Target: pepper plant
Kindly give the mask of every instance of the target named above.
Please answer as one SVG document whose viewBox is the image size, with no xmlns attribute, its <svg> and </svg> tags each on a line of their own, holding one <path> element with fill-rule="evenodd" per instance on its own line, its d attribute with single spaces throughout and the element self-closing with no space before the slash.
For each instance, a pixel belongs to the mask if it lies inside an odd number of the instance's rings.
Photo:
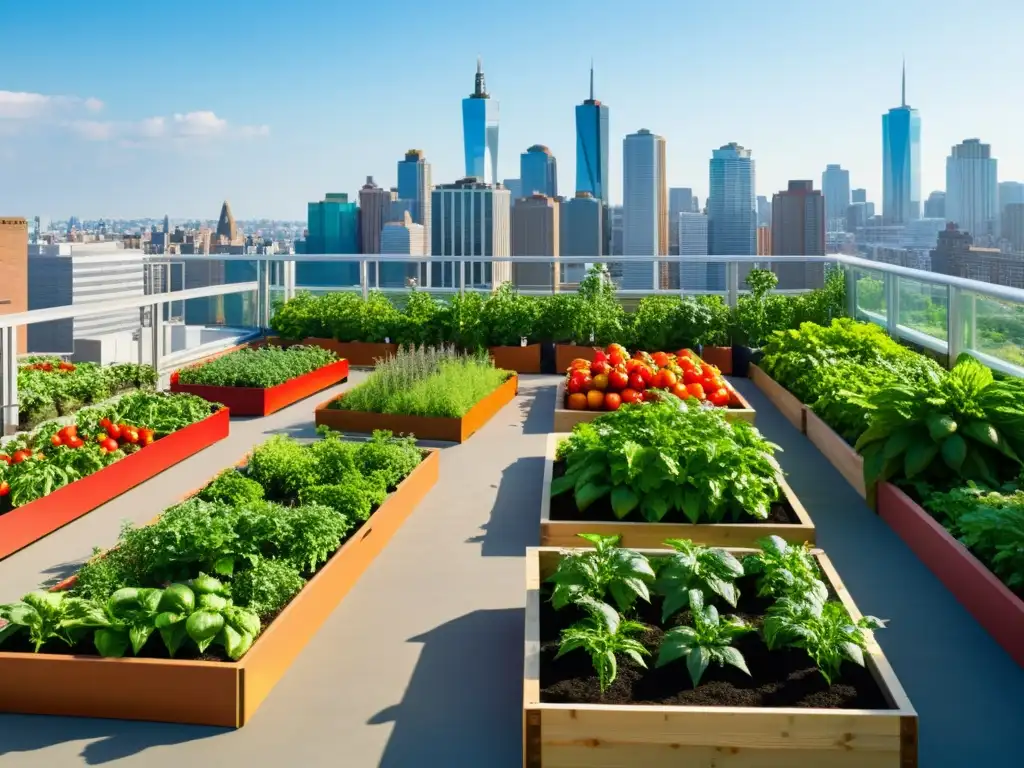
<svg viewBox="0 0 1024 768">
<path fill-rule="evenodd" d="M 593 549 L 567 552 L 548 581 L 553 585 L 551 601 L 555 609 L 559 610 L 584 598 L 603 600 L 609 593 L 620 610 L 625 610 L 632 606 L 637 598 L 650 602 L 649 585 L 655 580 L 655 573 L 646 557 L 636 551 L 618 547 L 621 536 L 604 536 L 596 534 L 578 534 L 581 538 L 593 544 Z"/>
<path fill-rule="evenodd" d="M 753 631 L 753 627 L 736 617 L 721 618 L 715 606 L 705 604 L 703 591 L 695 589 L 690 592 L 688 602 L 693 620 L 693 626 L 680 626 L 670 629 L 665 635 L 660 646 L 656 666 L 661 667 L 680 659 L 685 659 L 690 677 L 694 687 L 698 686 L 703 675 L 710 663 L 714 662 L 721 666 L 728 664 L 750 675 L 746 662 L 740 651 L 731 646 L 738 637 Z"/>
<path fill-rule="evenodd" d="M 598 677 L 600 690 L 602 695 L 616 679 L 618 667 L 617 654 L 625 655 L 643 668 L 647 666 L 644 657 L 650 653 L 634 636 L 644 632 L 648 627 L 638 622 L 624 619 L 610 606 L 591 597 L 582 597 L 575 603 L 589 613 L 587 617 L 562 631 L 560 644 L 556 659 L 573 650 L 581 649 L 587 652 Z"/>
<path fill-rule="evenodd" d="M 666 622 L 671 616 L 688 607 L 692 610 L 691 601 L 693 594 L 698 593 L 704 598 L 718 596 L 734 608 L 740 596 L 734 581 L 744 575 L 744 566 L 734 555 L 723 549 L 702 547 L 684 539 L 668 539 L 664 543 L 676 551 L 663 559 L 657 573 L 656 592 L 663 597 L 662 610 L 662 621 Z"/>
</svg>

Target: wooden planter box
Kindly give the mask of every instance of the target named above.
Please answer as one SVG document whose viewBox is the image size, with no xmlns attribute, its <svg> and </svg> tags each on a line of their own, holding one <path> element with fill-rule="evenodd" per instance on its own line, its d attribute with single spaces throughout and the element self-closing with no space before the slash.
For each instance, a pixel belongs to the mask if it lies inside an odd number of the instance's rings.
<svg viewBox="0 0 1024 768">
<path fill-rule="evenodd" d="M 600 348 L 595 345 L 590 345 L 584 346 L 568 344 L 555 344 L 555 362 L 556 372 L 560 374 L 564 374 L 575 359 L 580 358 L 593 362 L 596 351 Z"/>
<path fill-rule="evenodd" d="M 418 439 L 461 443 L 467 440 L 518 394 L 518 378 L 514 375 L 479 402 L 460 418 L 431 417 L 344 410 L 329 407 L 334 400 L 321 403 L 315 411 L 315 422 L 318 427 L 324 425 L 341 432 L 370 433 L 376 430 L 389 430 L 395 434 L 412 434 Z"/>
<path fill-rule="evenodd" d="M 911 768 L 917 767 L 918 717 L 877 643 L 870 641 L 865 663 L 894 709 L 886 710 L 688 706 L 556 704 L 540 703 L 540 585 L 554 570 L 565 551 L 553 548 L 527 548 L 527 587 L 524 680 L 524 768 L 712 768 L 730 766 L 749 768 Z M 825 554 L 815 552 L 823 574 L 854 618 L 861 616 Z"/>
<path fill-rule="evenodd" d="M 961 543 L 909 496 L 889 482 L 878 485 L 877 510 L 879 515 L 997 642 L 1019 665 L 1024 666 L 1024 603 Z"/>
<path fill-rule="evenodd" d="M 807 512 L 784 478 L 780 475 L 779 480 L 782 492 L 800 522 L 791 524 L 777 523 L 722 523 L 710 524 L 660 523 L 624 521 L 609 522 L 552 520 L 550 516 L 551 504 L 551 489 L 557 446 L 569 436 L 562 434 L 549 434 L 541 498 L 540 531 L 540 546 L 561 547 L 578 547 L 587 546 L 586 542 L 577 536 L 582 533 L 594 533 L 602 535 L 621 535 L 621 546 L 640 549 L 663 548 L 664 539 L 673 538 L 689 539 L 700 545 L 722 547 L 756 547 L 758 540 L 775 534 L 793 544 L 816 543 L 815 527 Z"/>
<path fill-rule="evenodd" d="M 571 410 L 565 407 L 567 398 L 566 384 L 564 376 L 559 382 L 555 398 L 553 431 L 558 432 L 571 432 L 576 424 L 593 421 L 608 411 L 593 411 Z M 756 413 L 750 403 L 726 380 L 726 386 L 730 394 L 730 402 L 726 410 L 726 418 L 732 421 L 746 421 L 754 424 Z"/>
<path fill-rule="evenodd" d="M 541 344 L 531 344 L 526 346 L 497 346 L 489 347 L 490 356 L 497 368 L 513 371 L 519 374 L 541 374 Z"/>
<path fill-rule="evenodd" d="M 335 352 L 339 358 L 346 359 L 351 366 L 358 367 L 372 367 L 376 366 L 376 360 L 395 355 L 399 345 L 390 343 L 342 342 L 332 339 L 308 337 L 299 343 L 306 345 L 314 345 Z"/>
<path fill-rule="evenodd" d="M 732 360 L 732 346 L 727 347 L 709 346 L 705 345 L 702 349 L 701 356 L 703 360 L 709 364 L 717 367 L 723 375 L 730 375 L 733 369 Z"/>
<path fill-rule="evenodd" d="M 238 728 L 249 720 L 293 661 L 438 479 L 439 453 L 431 449 L 417 468 L 309 582 L 255 642 L 251 650 L 238 662 L 217 662 L 129 658 L 115 659 L 79 656 L 0 652 L 0 677 L 4 682 L 4 695 L 0 697 L 0 712 L 93 717 L 206 725 Z"/>
<path fill-rule="evenodd" d="M 120 495 L 227 436 L 229 432 L 229 411 L 221 409 L 207 418 L 161 438 L 144 448 L 90 475 L 57 489 L 48 495 L 0 515 L 0 559 L 5 558 L 101 506 Z"/>
<path fill-rule="evenodd" d="M 349 362 L 342 359 L 270 388 L 241 387 L 172 383 L 171 391 L 196 395 L 211 402 L 225 404 L 233 416 L 266 416 L 324 389 L 344 381 L 349 377 Z"/>
<path fill-rule="evenodd" d="M 863 498 L 867 498 L 863 470 L 863 459 L 848 443 L 809 408 L 805 408 L 805 431 L 808 439 L 830 462 L 835 468 L 859 494 Z"/>
<path fill-rule="evenodd" d="M 801 432 L 805 432 L 805 414 L 807 409 L 802 402 L 774 380 L 757 365 L 750 364 L 750 378 L 789 422 Z"/>
</svg>

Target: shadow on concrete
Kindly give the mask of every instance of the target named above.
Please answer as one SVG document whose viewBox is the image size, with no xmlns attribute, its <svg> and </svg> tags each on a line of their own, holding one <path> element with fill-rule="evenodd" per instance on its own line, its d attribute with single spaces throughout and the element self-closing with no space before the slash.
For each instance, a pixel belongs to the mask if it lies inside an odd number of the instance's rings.
<svg viewBox="0 0 1024 768">
<path fill-rule="evenodd" d="M 83 559 L 82 560 L 68 561 L 57 564 L 45 569 L 42 573 L 46 576 L 41 583 L 40 588 L 49 588 L 68 578 L 78 572 L 87 560 Z"/>
<path fill-rule="evenodd" d="M 520 400 L 519 404 L 520 412 L 523 417 L 522 428 L 524 434 L 547 434 L 553 430 L 553 423 L 556 388 L 552 386 L 546 386 L 534 384 L 528 389 L 520 388 Z"/>
<path fill-rule="evenodd" d="M 526 547 L 539 546 L 539 520 L 540 496 L 544 467 L 544 457 L 520 457 L 503 470 L 502 477 L 490 515 L 489 521 L 480 527 L 483 532 L 466 540 L 468 544 L 481 543 L 481 555 L 487 557 L 524 557 Z"/>
<path fill-rule="evenodd" d="M 17 754 L 43 749 L 60 743 L 88 740 L 79 756 L 85 765 L 102 765 L 143 752 L 149 748 L 175 745 L 229 733 L 230 729 L 172 724 L 136 722 L 87 718 L 55 717 L 26 715 L 0 715 L 0 757 L 12 756 L 12 766 L 17 764 Z"/>
<path fill-rule="evenodd" d="M 517 609 L 475 610 L 408 641 L 423 643 L 423 649 L 401 702 L 380 712 L 368 721 L 370 725 L 395 723 L 379 766 L 383 768 L 410 768 L 414 766 L 442 766 L 448 768 L 516 768 L 522 765 L 521 728 L 522 706 L 523 610 Z"/>
<path fill-rule="evenodd" d="M 1018 728 L 1024 721 L 1024 670 L 1017 666 L 887 525 L 867 505 L 824 456 L 775 409 L 751 381 L 732 380 L 757 411 L 756 425 L 766 438 L 784 449 L 779 458 L 791 486 L 816 526 L 817 543 L 829 556 L 860 611 L 893 621 L 875 636 L 920 717 L 919 757 L 921 766 L 1008 766 L 1020 764 Z M 950 658 L 956 658 L 955 669 L 950 667 Z"/>
</svg>

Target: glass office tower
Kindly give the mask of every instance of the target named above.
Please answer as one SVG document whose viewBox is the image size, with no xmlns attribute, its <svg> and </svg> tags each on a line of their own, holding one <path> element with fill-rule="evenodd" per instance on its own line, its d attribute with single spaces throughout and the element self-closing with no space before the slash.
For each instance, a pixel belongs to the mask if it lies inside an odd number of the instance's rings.
<svg viewBox="0 0 1024 768">
<path fill-rule="evenodd" d="M 577 140 L 576 159 L 576 191 L 589 193 L 608 207 L 608 191 L 607 187 L 609 156 L 609 108 L 594 98 L 594 73 L 591 65 L 590 76 L 590 98 L 575 107 Z"/>
<path fill-rule="evenodd" d="M 527 197 L 537 193 L 550 197 L 557 197 L 557 162 L 547 146 L 539 145 L 533 145 L 526 152 L 522 153 L 520 163 L 521 172 L 520 185 L 520 196 Z"/>
<path fill-rule="evenodd" d="M 883 140 L 883 218 L 887 224 L 899 225 L 921 218 L 921 160 L 920 156 L 921 120 L 918 111 L 906 105 L 906 84 L 904 67 L 901 90 L 902 94 L 901 106 L 889 110 L 882 118 Z"/>
<path fill-rule="evenodd" d="M 498 182 L 498 130 L 499 104 L 487 94 L 482 66 L 482 61 L 478 59 L 474 93 L 462 100 L 465 161 L 465 177 L 475 177 L 486 183 L 494 184 Z"/>
<path fill-rule="evenodd" d="M 348 201 L 348 195 L 329 193 L 322 202 L 309 202 L 307 222 L 308 234 L 305 240 L 304 253 L 309 254 L 357 254 L 359 250 L 359 220 L 357 203 Z M 357 263 L 322 263 L 298 261 L 296 267 L 296 284 L 300 287 L 319 287 L 350 286 L 359 284 L 359 268 Z"/>
</svg>

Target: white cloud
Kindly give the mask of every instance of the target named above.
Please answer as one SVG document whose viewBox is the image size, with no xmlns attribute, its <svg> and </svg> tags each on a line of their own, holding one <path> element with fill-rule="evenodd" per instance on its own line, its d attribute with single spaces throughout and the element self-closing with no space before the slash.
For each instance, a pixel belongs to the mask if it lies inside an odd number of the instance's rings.
<svg viewBox="0 0 1024 768">
<path fill-rule="evenodd" d="M 98 142 L 117 140 L 126 145 L 134 145 L 161 140 L 179 142 L 227 137 L 246 138 L 259 138 L 269 136 L 269 127 L 265 125 L 234 126 L 208 109 L 163 116 L 154 116 L 135 121 L 112 121 L 90 118 L 85 115 L 100 113 L 104 108 L 104 103 L 98 99 L 0 90 L 0 135 L 9 135 L 19 132 L 18 126 L 30 121 L 49 124 L 68 131 L 84 140 Z"/>
</svg>

